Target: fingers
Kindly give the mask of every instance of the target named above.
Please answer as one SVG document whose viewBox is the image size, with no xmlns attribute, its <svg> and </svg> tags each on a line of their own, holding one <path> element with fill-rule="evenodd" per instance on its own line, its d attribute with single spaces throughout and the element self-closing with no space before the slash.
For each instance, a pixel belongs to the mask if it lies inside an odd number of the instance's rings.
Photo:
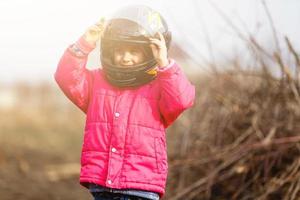
<svg viewBox="0 0 300 200">
<path fill-rule="evenodd" d="M 165 40 L 162 34 L 163 33 L 158 32 L 152 37 L 147 37 L 150 39 L 155 39 L 165 42 Z"/>
<path fill-rule="evenodd" d="M 166 66 L 168 64 L 167 53 L 167 49 L 165 40 L 162 34 L 158 32 L 157 35 L 158 37 L 156 38 L 152 37 L 148 38 L 150 43 L 150 47 L 152 50 L 153 55 L 157 62 L 159 66 Z"/>
<path fill-rule="evenodd" d="M 105 18 L 103 17 L 101 17 L 100 20 L 95 23 L 97 25 L 103 25 L 105 22 Z"/>
<path fill-rule="evenodd" d="M 150 43 L 153 44 L 158 45 L 156 46 L 161 46 L 162 44 L 162 42 L 161 41 L 157 39 L 149 38 Z"/>
<path fill-rule="evenodd" d="M 101 33 L 104 29 L 105 22 L 105 18 L 103 17 L 101 17 L 99 21 L 98 21 L 93 25 L 89 27 L 88 31 L 93 34 L 97 34 Z"/>
<path fill-rule="evenodd" d="M 159 48 L 157 49 L 162 49 L 166 46 L 165 43 L 160 40 L 151 38 L 149 38 L 150 43 L 150 47 L 152 45 L 154 47 Z"/>
<path fill-rule="evenodd" d="M 150 37 L 148 38 L 150 42 L 151 43 L 152 43 L 158 46 L 161 46 L 166 44 L 165 40 L 163 36 L 160 32 L 158 32 L 154 35 L 158 37 Z"/>
<path fill-rule="evenodd" d="M 94 25 L 98 27 L 99 29 L 103 30 L 105 25 L 105 18 L 103 17 L 101 17 L 99 21 L 97 21 Z"/>
<path fill-rule="evenodd" d="M 91 25 L 93 26 L 89 27 L 88 32 L 92 34 L 97 34 L 101 32 L 102 30 L 102 29 L 95 25 Z"/>
<path fill-rule="evenodd" d="M 158 35 L 161 41 L 165 43 L 165 40 L 163 36 L 160 32 L 157 32 Z"/>
</svg>

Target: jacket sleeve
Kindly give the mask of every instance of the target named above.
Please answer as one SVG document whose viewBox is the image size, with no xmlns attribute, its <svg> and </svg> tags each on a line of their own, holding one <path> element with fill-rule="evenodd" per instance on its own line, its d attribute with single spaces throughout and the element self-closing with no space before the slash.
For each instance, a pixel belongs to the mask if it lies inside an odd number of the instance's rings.
<svg viewBox="0 0 300 200">
<path fill-rule="evenodd" d="M 88 55 L 95 47 L 88 44 L 82 37 L 74 44 L 69 46 L 65 51 L 58 64 L 54 77 L 57 83 L 66 96 L 78 107 L 84 112 L 86 113 L 88 105 L 89 98 L 89 94 L 91 89 L 92 77 L 92 72 L 86 68 L 87 59 Z"/>
<path fill-rule="evenodd" d="M 159 107 L 164 123 L 165 128 L 172 124 L 181 113 L 185 110 L 190 107 L 194 104 L 195 94 L 195 89 L 194 85 L 192 85 L 176 62 L 172 59 L 170 65 L 164 70 L 158 70 L 158 81 L 159 79 L 161 93 L 159 103 Z"/>
</svg>

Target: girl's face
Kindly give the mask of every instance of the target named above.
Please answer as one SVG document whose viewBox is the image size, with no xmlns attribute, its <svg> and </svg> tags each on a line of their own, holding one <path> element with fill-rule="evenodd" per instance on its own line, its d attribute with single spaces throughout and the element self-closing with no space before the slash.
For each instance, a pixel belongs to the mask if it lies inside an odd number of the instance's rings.
<svg viewBox="0 0 300 200">
<path fill-rule="evenodd" d="M 127 45 L 121 45 L 114 48 L 113 53 L 114 64 L 125 68 L 131 67 L 141 63 L 145 61 L 145 55 L 143 51 L 142 47 L 141 47 L 137 45 L 131 45 L 125 44 Z"/>
</svg>

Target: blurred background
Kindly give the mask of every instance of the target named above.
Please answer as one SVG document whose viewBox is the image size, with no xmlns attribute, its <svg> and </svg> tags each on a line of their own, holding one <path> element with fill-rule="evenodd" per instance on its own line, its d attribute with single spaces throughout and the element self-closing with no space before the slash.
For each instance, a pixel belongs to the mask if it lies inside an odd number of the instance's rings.
<svg viewBox="0 0 300 200">
<path fill-rule="evenodd" d="M 71 103 L 61 92 L 55 82 L 53 76 L 60 58 L 67 47 L 78 39 L 88 27 L 98 21 L 102 16 L 109 17 L 112 12 L 127 4 L 145 4 L 159 11 L 166 19 L 173 36 L 170 56 L 176 59 L 197 89 L 195 106 L 186 112 L 167 130 L 169 171 L 166 195 L 163 199 L 192 199 L 196 200 L 209 199 L 245 199 L 300 199 L 300 128 L 299 124 L 300 116 L 299 72 L 300 62 L 300 0 L 189 0 L 185 1 L 147 0 L 112 0 L 108 1 L 90 0 L 85 1 L 73 0 L 58 1 L 34 0 L 1 0 L 0 5 L 0 132 L 0 199 L 9 200 L 20 198 L 28 200 L 43 199 L 55 200 L 64 199 L 69 200 L 93 199 L 86 190 L 78 184 L 80 156 L 85 115 Z M 99 57 L 99 46 L 89 56 L 87 67 L 91 69 L 100 66 Z"/>
</svg>

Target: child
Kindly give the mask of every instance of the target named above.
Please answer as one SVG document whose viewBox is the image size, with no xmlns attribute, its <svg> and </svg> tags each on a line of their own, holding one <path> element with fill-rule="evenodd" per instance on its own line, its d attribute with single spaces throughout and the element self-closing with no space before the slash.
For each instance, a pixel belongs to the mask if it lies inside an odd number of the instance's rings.
<svg viewBox="0 0 300 200">
<path fill-rule="evenodd" d="M 114 16 L 104 23 L 103 21 L 89 28 L 83 36 L 66 50 L 59 63 L 55 76 L 56 81 L 67 97 L 86 114 L 86 120 L 81 158 L 81 164 L 80 183 L 85 187 L 89 188 L 96 200 L 105 199 L 149 199 L 156 200 L 164 195 L 168 168 L 167 159 L 165 129 L 186 109 L 193 105 L 195 93 L 195 88 L 187 79 L 177 63 L 172 59 L 168 59 L 167 51 L 171 40 L 171 35 L 163 18 L 155 11 L 145 6 L 130 6 L 116 12 Z M 101 56 L 102 69 L 89 70 L 85 68 L 88 54 L 94 49 L 101 36 Z"/>
</svg>

